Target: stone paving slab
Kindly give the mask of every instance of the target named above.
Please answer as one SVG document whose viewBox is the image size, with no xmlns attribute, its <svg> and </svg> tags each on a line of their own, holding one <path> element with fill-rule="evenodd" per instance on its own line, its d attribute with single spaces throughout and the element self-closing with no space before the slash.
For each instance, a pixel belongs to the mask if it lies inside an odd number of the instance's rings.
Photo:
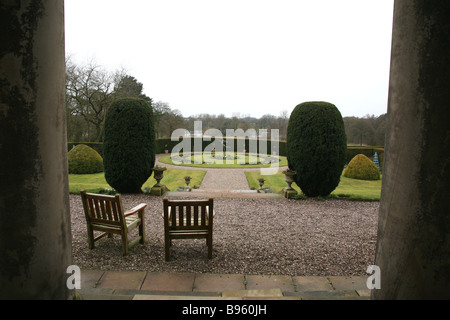
<svg viewBox="0 0 450 320">
<path fill-rule="evenodd" d="M 104 288 L 123 289 L 136 290 L 140 290 L 147 273 L 145 272 L 130 272 L 110 271 L 106 271 L 98 283 L 97 288 Z"/>
<path fill-rule="evenodd" d="M 296 291 L 333 291 L 333 288 L 329 281 L 327 277 L 319 276 L 295 276 L 294 278 L 293 276 L 293 281 L 296 287 Z"/>
<path fill-rule="evenodd" d="M 104 273 L 104 271 L 90 270 L 82 270 L 81 273 L 81 287 L 84 288 L 96 288 L 98 284 Z"/>
<path fill-rule="evenodd" d="M 246 277 L 242 274 L 196 274 L 193 291 L 198 292 L 206 291 L 219 292 L 230 290 L 244 290 L 245 286 L 244 282 Z"/>
<path fill-rule="evenodd" d="M 210 296 L 191 296 L 185 295 L 187 296 L 180 295 L 180 296 L 158 295 L 146 295 L 138 294 L 133 297 L 133 300 L 174 300 L 187 301 L 192 300 L 190 301 L 197 300 L 235 300 L 237 299 L 232 297 Z"/>
<path fill-rule="evenodd" d="M 193 290 L 195 277 L 195 273 L 148 273 L 142 285 L 141 290 L 165 291 L 184 292 L 189 292 Z"/>
<path fill-rule="evenodd" d="M 248 298 L 256 298 L 267 297 L 272 298 L 279 297 L 283 297 L 283 292 L 279 289 L 260 289 L 256 290 L 233 290 L 223 291 L 222 293 L 222 297 L 228 297 L 241 298 L 245 297 Z"/>
<path fill-rule="evenodd" d="M 245 279 L 246 281 L 246 290 L 257 290 L 272 289 L 277 288 L 284 292 L 295 292 L 295 286 L 293 280 L 291 276 L 277 275 L 246 275 Z"/>
<path fill-rule="evenodd" d="M 367 276 L 347 277 L 343 277 L 331 276 L 327 278 L 330 280 L 330 281 L 332 285 L 335 290 L 366 290 L 367 288 L 366 282 L 368 277 Z"/>
</svg>

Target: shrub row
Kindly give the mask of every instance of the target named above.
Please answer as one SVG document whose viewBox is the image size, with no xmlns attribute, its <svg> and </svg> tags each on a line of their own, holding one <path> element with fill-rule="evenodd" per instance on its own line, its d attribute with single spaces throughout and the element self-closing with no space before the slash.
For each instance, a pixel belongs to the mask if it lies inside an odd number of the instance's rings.
<svg viewBox="0 0 450 320">
<path fill-rule="evenodd" d="M 156 139 L 155 142 L 155 154 L 160 154 L 165 153 L 165 150 L 171 151 L 175 146 L 182 141 L 171 141 L 171 139 Z M 103 143 L 95 142 L 68 142 L 68 151 L 80 144 L 84 144 L 89 146 L 98 152 L 103 157 Z M 266 141 L 267 150 L 267 154 L 271 154 L 274 152 L 282 156 L 285 156 L 287 152 L 286 149 L 286 142 L 280 140 L 278 149 L 271 150 L 271 145 L 270 141 Z M 191 137 L 191 151 L 194 151 L 194 143 L 199 143 L 195 140 L 200 140 L 202 146 L 202 150 L 205 150 L 206 147 L 214 141 L 207 141 L 200 138 L 195 137 Z M 247 137 L 244 142 L 245 148 L 248 152 L 250 149 L 250 142 Z M 238 141 L 235 137 L 234 140 L 234 151 L 242 151 L 237 149 Z M 259 144 L 257 144 L 258 152 L 259 154 Z"/>
<path fill-rule="evenodd" d="M 346 158 L 346 165 L 358 154 L 363 154 L 372 160 L 376 151 L 378 155 L 380 167 L 383 167 L 384 147 L 349 146 L 347 149 Z M 155 142 L 155 154 L 160 154 L 165 153 L 165 150 L 171 151 L 180 141 L 171 141 L 171 139 L 157 139 Z M 68 142 L 68 152 L 74 147 L 80 144 L 84 144 L 94 149 L 103 157 L 103 143 L 99 142 Z M 287 147 L 285 141 L 279 141 L 279 155 L 283 156 L 287 156 Z M 270 140 L 267 144 L 267 153 L 272 155 L 271 145 Z M 202 150 L 212 142 L 210 141 L 202 141 Z M 245 149 L 249 151 L 249 139 L 245 138 Z M 193 151 L 194 139 L 203 140 L 200 138 L 191 137 L 191 145 Z M 234 150 L 237 151 L 237 140 L 234 138 Z"/>
</svg>

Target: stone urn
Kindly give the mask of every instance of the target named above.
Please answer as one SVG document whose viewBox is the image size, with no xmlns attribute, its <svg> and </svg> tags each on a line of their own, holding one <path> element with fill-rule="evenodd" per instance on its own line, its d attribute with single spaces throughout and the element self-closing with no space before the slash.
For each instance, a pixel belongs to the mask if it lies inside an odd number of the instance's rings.
<svg viewBox="0 0 450 320">
<path fill-rule="evenodd" d="M 288 185 L 288 189 L 287 187 L 286 190 L 293 190 L 293 189 L 291 185 L 294 181 L 294 177 L 296 173 L 296 172 L 289 169 L 282 172 L 285 176 L 285 181 Z"/>
<path fill-rule="evenodd" d="M 160 182 L 163 178 L 163 172 L 168 169 L 164 168 L 166 167 L 156 167 L 152 169 L 154 173 L 154 177 L 157 182 L 154 186 L 155 187 L 162 187 L 162 184 Z"/>
<path fill-rule="evenodd" d="M 263 178 L 259 178 L 258 180 L 260 188 L 261 190 L 264 184 L 265 180 L 264 178 Z"/>
<path fill-rule="evenodd" d="M 190 176 L 185 176 L 187 177 L 184 177 L 186 185 L 187 186 L 189 187 L 190 182 L 191 178 Z"/>
</svg>

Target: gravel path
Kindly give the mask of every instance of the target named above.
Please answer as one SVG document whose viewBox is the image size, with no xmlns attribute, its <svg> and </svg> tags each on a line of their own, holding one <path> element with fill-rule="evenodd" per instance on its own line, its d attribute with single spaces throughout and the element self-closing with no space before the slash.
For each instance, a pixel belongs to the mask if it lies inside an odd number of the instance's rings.
<svg viewBox="0 0 450 320">
<path fill-rule="evenodd" d="M 168 156 L 165 154 L 161 154 L 156 156 L 156 164 L 159 166 L 165 166 L 165 167 L 178 169 L 180 168 L 198 170 L 208 170 L 200 186 L 200 190 L 214 189 L 219 190 L 248 190 L 249 186 L 245 175 L 245 171 L 254 171 L 261 170 L 258 168 L 236 169 L 205 168 L 197 167 L 182 167 L 174 165 L 171 165 L 159 162 L 160 157 Z M 287 167 L 280 167 L 279 170 L 283 170 Z"/>
<path fill-rule="evenodd" d="M 126 210 L 142 202 L 148 203 L 145 216 L 146 232 L 146 244 L 132 247 L 128 256 L 122 257 L 120 238 L 116 236 L 112 239 L 104 238 L 96 243 L 96 248 L 90 251 L 87 246 L 86 223 L 79 195 L 70 195 L 73 242 L 73 262 L 83 269 L 116 270 L 136 270 L 162 272 L 232 273 L 260 274 L 340 276 L 364 275 L 368 266 L 373 264 L 376 241 L 379 202 L 361 202 L 341 200 L 309 201 L 278 199 L 233 199 L 215 198 L 216 215 L 214 229 L 213 259 L 208 260 L 205 241 L 197 240 L 173 240 L 170 263 L 164 260 L 164 246 L 162 212 L 162 197 L 142 195 L 123 195 L 123 203 Z"/>
<path fill-rule="evenodd" d="M 249 190 L 248 182 L 245 175 L 244 170 L 240 169 L 214 169 L 216 170 L 209 169 L 204 177 L 199 189 L 202 190 L 208 189 L 231 190 Z"/>
</svg>

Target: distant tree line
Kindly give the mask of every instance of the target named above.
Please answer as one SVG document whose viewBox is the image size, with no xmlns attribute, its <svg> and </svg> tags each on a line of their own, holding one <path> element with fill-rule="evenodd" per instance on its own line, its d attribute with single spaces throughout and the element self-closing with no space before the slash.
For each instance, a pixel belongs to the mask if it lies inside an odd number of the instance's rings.
<svg viewBox="0 0 450 320">
<path fill-rule="evenodd" d="M 262 129 L 267 129 L 270 138 L 270 129 L 278 129 L 281 141 L 286 139 L 288 125 L 290 114 L 285 109 L 277 115 L 267 114 L 259 118 L 252 117 L 244 114 L 236 113 L 229 117 L 222 114 L 215 115 L 209 114 L 200 114 L 184 118 L 179 110 L 171 108 L 169 103 L 160 101 L 156 102 L 143 93 L 143 84 L 125 70 L 121 69 L 111 72 L 92 62 L 82 65 L 77 65 L 69 57 L 66 61 L 66 93 L 67 127 L 68 141 L 75 142 L 102 142 L 104 137 L 104 124 L 106 112 L 113 101 L 119 98 L 129 97 L 142 98 L 152 105 L 153 113 L 155 138 L 170 138 L 171 134 L 175 129 L 182 128 L 194 132 L 194 121 L 202 121 L 202 127 L 203 131 L 211 128 L 218 129 L 226 136 L 226 129 L 241 129 L 245 131 L 253 128 L 257 133 Z M 369 145 L 384 146 L 386 114 L 376 117 L 370 114 L 362 118 L 352 117 L 345 117 L 344 121 L 348 143 L 356 145 Z"/>
<path fill-rule="evenodd" d="M 348 144 L 360 145 L 379 146 L 384 146 L 385 142 L 385 134 L 386 128 L 387 114 L 383 114 L 377 117 L 373 115 L 367 115 L 363 118 L 351 117 L 347 117 L 343 118 L 347 137 Z"/>
</svg>

